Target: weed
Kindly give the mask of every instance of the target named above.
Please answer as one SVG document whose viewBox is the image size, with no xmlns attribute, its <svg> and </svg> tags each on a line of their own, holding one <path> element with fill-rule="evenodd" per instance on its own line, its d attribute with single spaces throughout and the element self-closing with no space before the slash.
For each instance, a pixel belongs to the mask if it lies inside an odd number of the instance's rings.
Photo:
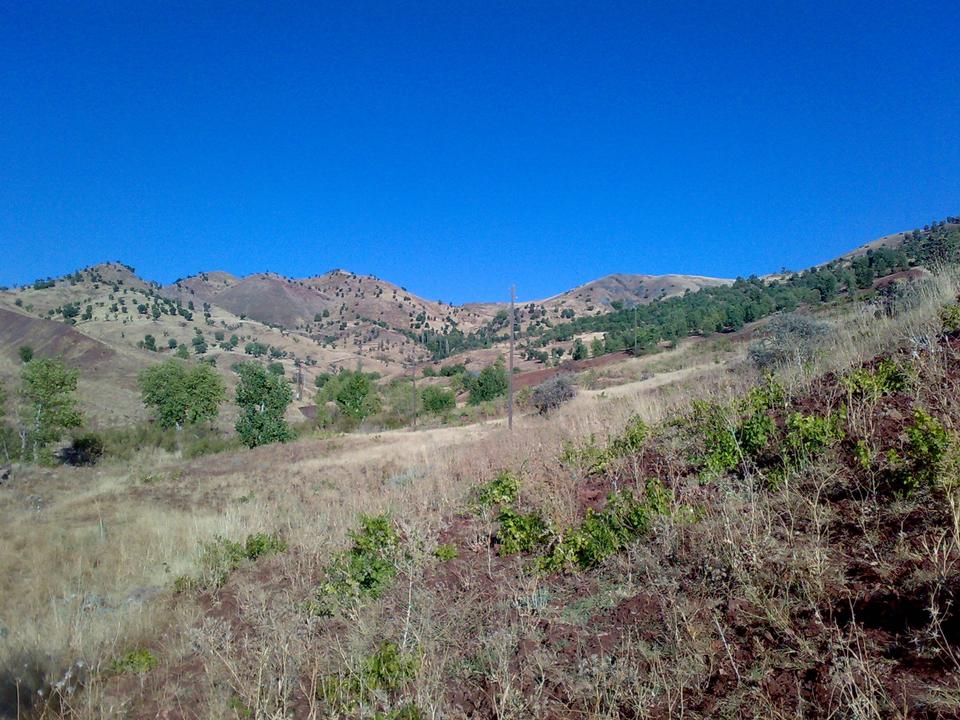
<svg viewBox="0 0 960 720">
<path fill-rule="evenodd" d="M 158 659 L 147 649 L 138 649 L 127 653 L 120 658 L 113 661 L 110 666 L 111 671 L 118 674 L 125 673 L 130 673 L 143 674 L 157 667 L 159 663 Z"/>
<path fill-rule="evenodd" d="M 758 410 L 739 425 L 736 431 L 736 439 L 740 447 L 745 454 L 753 458 L 757 457 L 765 450 L 769 443 L 771 435 L 775 432 L 776 426 L 772 418 L 764 412 Z"/>
<path fill-rule="evenodd" d="M 565 445 L 559 461 L 566 466 L 577 465 L 584 468 L 591 474 L 602 474 L 613 460 L 641 452 L 649 433 L 648 425 L 638 416 L 634 415 L 629 419 L 625 429 L 608 443 L 607 447 L 602 449 L 597 445 L 595 436 L 591 435 L 588 441 L 579 446 L 569 442 Z"/>
</svg>

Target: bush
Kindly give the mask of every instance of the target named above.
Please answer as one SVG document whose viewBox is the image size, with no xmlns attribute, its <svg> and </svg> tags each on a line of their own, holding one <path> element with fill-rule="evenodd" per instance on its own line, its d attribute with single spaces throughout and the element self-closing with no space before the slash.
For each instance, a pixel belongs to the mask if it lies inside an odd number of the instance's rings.
<svg viewBox="0 0 960 720">
<path fill-rule="evenodd" d="M 377 598 L 396 575 L 401 549 L 400 538 L 387 514 L 374 516 L 360 515 L 360 529 L 348 533 L 353 545 L 325 569 L 326 580 L 317 592 L 315 602 L 308 607 L 314 614 L 331 617 L 339 606 L 366 598 Z"/>
<path fill-rule="evenodd" d="M 549 535 L 549 527 L 540 513 L 536 512 L 521 514 L 511 508 L 504 508 L 498 517 L 500 549 L 501 555 L 511 555 L 523 552 L 529 552 L 546 540 Z"/>
<path fill-rule="evenodd" d="M 111 671 L 118 674 L 125 673 L 130 673 L 143 674 L 157 667 L 159 663 L 157 659 L 149 650 L 143 649 L 139 649 L 130 652 L 112 662 L 110 666 Z"/>
<path fill-rule="evenodd" d="M 456 404 L 455 394 L 450 390 L 435 386 L 427 386 L 421 393 L 421 400 L 423 407 L 426 412 L 437 414 L 455 408 Z"/>
<path fill-rule="evenodd" d="M 755 338 L 748 347 L 748 357 L 759 369 L 768 369 L 790 364 L 801 366 L 811 361 L 815 356 L 822 339 L 828 334 L 830 326 L 807 315 L 793 313 L 774 317 L 756 333 Z"/>
<path fill-rule="evenodd" d="M 479 487 L 476 492 L 476 503 L 481 508 L 489 508 L 497 505 L 514 503 L 518 498 L 520 486 L 519 479 L 509 471 L 503 470 L 494 479 Z"/>
<path fill-rule="evenodd" d="M 74 438 L 70 446 L 61 452 L 61 458 L 68 464 L 76 466 L 87 466 L 94 465 L 103 457 L 105 450 L 105 444 L 103 439 L 98 433 L 89 432 Z"/>
<path fill-rule="evenodd" d="M 466 386 L 469 391 L 469 404 L 474 405 L 493 400 L 507 392 L 508 386 L 508 380 L 504 362 L 500 359 L 491 365 L 484 368 L 477 376 L 466 378 Z"/>
<path fill-rule="evenodd" d="M 941 477 L 951 440 L 949 433 L 939 421 L 920 407 L 914 410 L 914 423 L 906 429 L 907 441 L 904 452 L 907 464 L 898 474 L 902 488 L 909 492 L 921 487 L 934 485 Z"/>
<path fill-rule="evenodd" d="M 174 584 L 177 591 L 190 588 L 214 590 L 223 586 L 231 574 L 246 560 L 255 560 L 260 557 L 283 552 L 287 549 L 287 544 L 275 534 L 258 533 L 252 535 L 248 535 L 244 543 L 233 541 L 219 536 L 201 546 L 199 565 L 199 576 L 195 578 L 178 578 Z"/>
<path fill-rule="evenodd" d="M 841 425 L 841 416 L 834 414 L 824 417 L 794 413 L 787 420 L 787 428 L 786 443 L 793 459 L 797 461 L 805 461 L 821 455 L 825 450 L 843 438 L 845 434 Z"/>
<path fill-rule="evenodd" d="M 577 389 L 569 375 L 558 375 L 537 386 L 533 391 L 530 402 L 538 410 L 541 415 L 545 415 L 576 396 Z"/>
<path fill-rule="evenodd" d="M 908 383 L 909 377 L 907 372 L 892 360 L 888 358 L 880 361 L 873 370 L 866 368 L 857 369 L 846 376 L 842 381 L 843 386 L 852 394 L 861 396 L 875 402 L 884 395 L 904 390 Z"/>
<path fill-rule="evenodd" d="M 34 354 L 32 347 L 25 345 L 20 347 L 18 351 L 19 357 L 22 363 L 28 363 L 33 358 Z"/>
<path fill-rule="evenodd" d="M 943 307 L 939 314 L 944 333 L 955 333 L 960 331 L 960 304 L 954 303 Z"/>
</svg>

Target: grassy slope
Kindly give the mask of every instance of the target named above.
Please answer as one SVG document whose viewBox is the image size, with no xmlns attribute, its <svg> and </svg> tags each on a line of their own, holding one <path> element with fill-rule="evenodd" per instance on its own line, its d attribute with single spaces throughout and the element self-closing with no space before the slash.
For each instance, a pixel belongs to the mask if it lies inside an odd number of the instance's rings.
<svg viewBox="0 0 960 720">
<path fill-rule="evenodd" d="M 28 470 L 0 490 L 4 539 L 0 573 L 5 587 L 18 588 L 0 599 L 3 668 L 37 665 L 54 681 L 79 657 L 96 671 L 68 701 L 78 717 L 243 717 L 248 709 L 263 717 L 371 717 L 415 701 L 426 717 L 952 717 L 957 713 L 956 636 L 952 600 L 960 551 L 953 495 L 935 487 L 901 500 L 851 464 L 849 443 L 839 445 L 774 485 L 769 467 L 731 473 L 701 485 L 689 459 L 692 440 L 669 429 L 598 476 L 559 461 L 566 442 L 618 434 L 633 413 L 658 424 L 695 399 L 734 400 L 754 381 L 733 352 L 721 348 L 719 365 L 671 354 L 632 361 L 622 377 L 659 370 L 661 374 L 616 393 L 587 392 L 549 419 L 521 417 L 512 435 L 499 423 L 461 428 L 310 440 L 188 462 L 160 454 L 138 456 L 132 463 L 89 469 Z M 854 398 L 846 418 L 848 436 L 870 438 L 878 450 L 901 447 L 913 404 L 922 404 L 954 431 L 959 427 L 960 348 L 923 341 L 936 336 L 935 307 L 956 291 L 944 284 L 899 317 L 879 320 L 853 306 L 837 311 L 836 332 L 816 373 L 785 377 L 791 407 L 822 415 L 851 401 L 835 380 L 816 377 L 866 361 L 879 351 L 905 345 L 918 351 L 897 357 L 915 377 L 907 389 L 872 404 Z M 693 506 L 695 522 L 683 511 L 657 521 L 647 538 L 589 571 L 546 576 L 526 570 L 530 558 L 500 556 L 495 515 L 464 514 L 470 489 L 506 466 L 522 477 L 520 509 L 538 508 L 559 527 L 578 521 L 587 506 L 602 507 L 605 491 L 660 477 L 674 492 L 675 508 Z M 358 514 L 391 511 L 410 551 L 383 597 L 343 608 L 334 618 L 315 618 L 303 611 Z M 218 592 L 170 592 L 175 577 L 196 567 L 198 546 L 219 534 L 238 539 L 259 530 L 281 532 L 291 548 L 278 556 L 244 564 Z M 416 661 L 392 680 L 376 679 L 364 664 L 388 640 Z M 159 666 L 141 676 L 111 672 L 110 661 L 143 646 L 159 659 Z M 458 558 L 440 564 L 431 554 L 439 542 L 456 546 Z"/>
</svg>

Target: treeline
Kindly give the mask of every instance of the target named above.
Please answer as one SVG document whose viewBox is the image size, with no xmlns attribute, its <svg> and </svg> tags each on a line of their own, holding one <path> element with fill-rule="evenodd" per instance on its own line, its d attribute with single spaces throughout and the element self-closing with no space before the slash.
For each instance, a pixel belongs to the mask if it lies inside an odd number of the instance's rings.
<svg viewBox="0 0 960 720">
<path fill-rule="evenodd" d="M 532 324 L 521 336 L 527 340 L 526 357 L 547 359 L 547 354 L 535 348 L 570 340 L 584 333 L 604 333 L 604 339 L 591 344 L 592 355 L 636 348 L 637 352 L 649 351 L 662 341 L 675 341 L 687 336 L 736 331 L 746 324 L 778 312 L 789 312 L 802 305 L 811 306 L 829 302 L 842 295 L 870 289 L 876 280 L 918 265 L 931 267 L 960 261 L 960 217 L 950 217 L 908 233 L 900 246 L 893 248 L 877 248 L 853 259 L 841 260 L 801 272 L 785 273 L 779 280 L 767 281 L 755 276 L 737 279 L 732 285 L 708 288 L 630 309 L 618 309 L 606 314 L 576 318 L 552 326 Z M 508 318 L 505 311 L 475 333 L 466 334 L 458 330 L 412 337 L 422 342 L 437 360 L 466 350 L 489 347 L 507 337 Z"/>
</svg>

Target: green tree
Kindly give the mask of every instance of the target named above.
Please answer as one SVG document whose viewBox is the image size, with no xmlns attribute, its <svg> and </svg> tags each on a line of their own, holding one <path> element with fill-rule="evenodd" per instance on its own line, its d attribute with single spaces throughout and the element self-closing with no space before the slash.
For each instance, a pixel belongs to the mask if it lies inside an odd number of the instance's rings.
<svg viewBox="0 0 960 720">
<path fill-rule="evenodd" d="M 155 338 L 150 334 L 144 335 L 143 346 L 144 348 L 151 351 L 155 351 L 157 350 Z"/>
<path fill-rule="evenodd" d="M 288 384 L 280 377 L 269 373 L 257 363 L 243 363 L 236 368 L 241 380 L 236 392 L 236 401 L 241 410 L 241 415 L 236 424 L 236 430 L 242 441 L 250 447 L 276 442 L 283 442 L 293 439 L 294 433 L 284 419 L 285 410 L 292 400 L 292 393 Z"/>
<path fill-rule="evenodd" d="M 425 411 L 431 413 L 440 413 L 453 408 L 457 405 L 455 395 L 451 390 L 436 386 L 428 386 L 421 391 L 421 399 L 422 405 Z"/>
<path fill-rule="evenodd" d="M 183 359 L 189 359 L 189 352 L 186 345 L 181 344 L 177 349 L 177 352 L 175 353 L 176 357 Z"/>
<path fill-rule="evenodd" d="M 600 338 L 596 338 L 591 341 L 591 357 L 599 357 L 604 354 L 604 343 Z"/>
<path fill-rule="evenodd" d="M 503 360 L 501 357 L 494 363 L 486 367 L 475 377 L 468 380 L 467 385 L 469 392 L 469 404 L 474 405 L 494 399 L 506 393 L 508 386 L 508 379 Z"/>
<path fill-rule="evenodd" d="M 140 372 L 138 380 L 144 405 L 152 410 L 156 423 L 162 427 L 179 429 L 185 425 L 192 425 L 215 420 L 219 413 L 219 407 L 226 397 L 225 383 L 210 364 L 201 363 L 189 369 L 181 361 L 169 360 Z"/>
<path fill-rule="evenodd" d="M 334 398 L 340 411 L 346 416 L 354 420 L 361 420 L 379 411 L 380 403 L 370 376 L 361 372 L 352 372 L 345 377 L 342 385 L 337 392 Z"/>
<path fill-rule="evenodd" d="M 574 342 L 572 353 L 572 357 L 574 361 L 586 359 L 588 354 L 587 348 L 579 337 Z"/>
<path fill-rule="evenodd" d="M 82 417 L 75 394 L 78 376 L 77 371 L 66 367 L 61 361 L 43 358 L 32 360 L 24 365 L 21 374 L 21 395 L 23 402 L 21 409 L 21 449 L 24 455 L 29 451 L 36 462 L 45 457 L 49 445 L 61 439 L 65 430 L 82 425 Z"/>
<path fill-rule="evenodd" d="M 22 363 L 27 363 L 31 361 L 34 355 L 34 352 L 31 346 L 24 345 L 19 347 L 19 356 Z"/>
</svg>

